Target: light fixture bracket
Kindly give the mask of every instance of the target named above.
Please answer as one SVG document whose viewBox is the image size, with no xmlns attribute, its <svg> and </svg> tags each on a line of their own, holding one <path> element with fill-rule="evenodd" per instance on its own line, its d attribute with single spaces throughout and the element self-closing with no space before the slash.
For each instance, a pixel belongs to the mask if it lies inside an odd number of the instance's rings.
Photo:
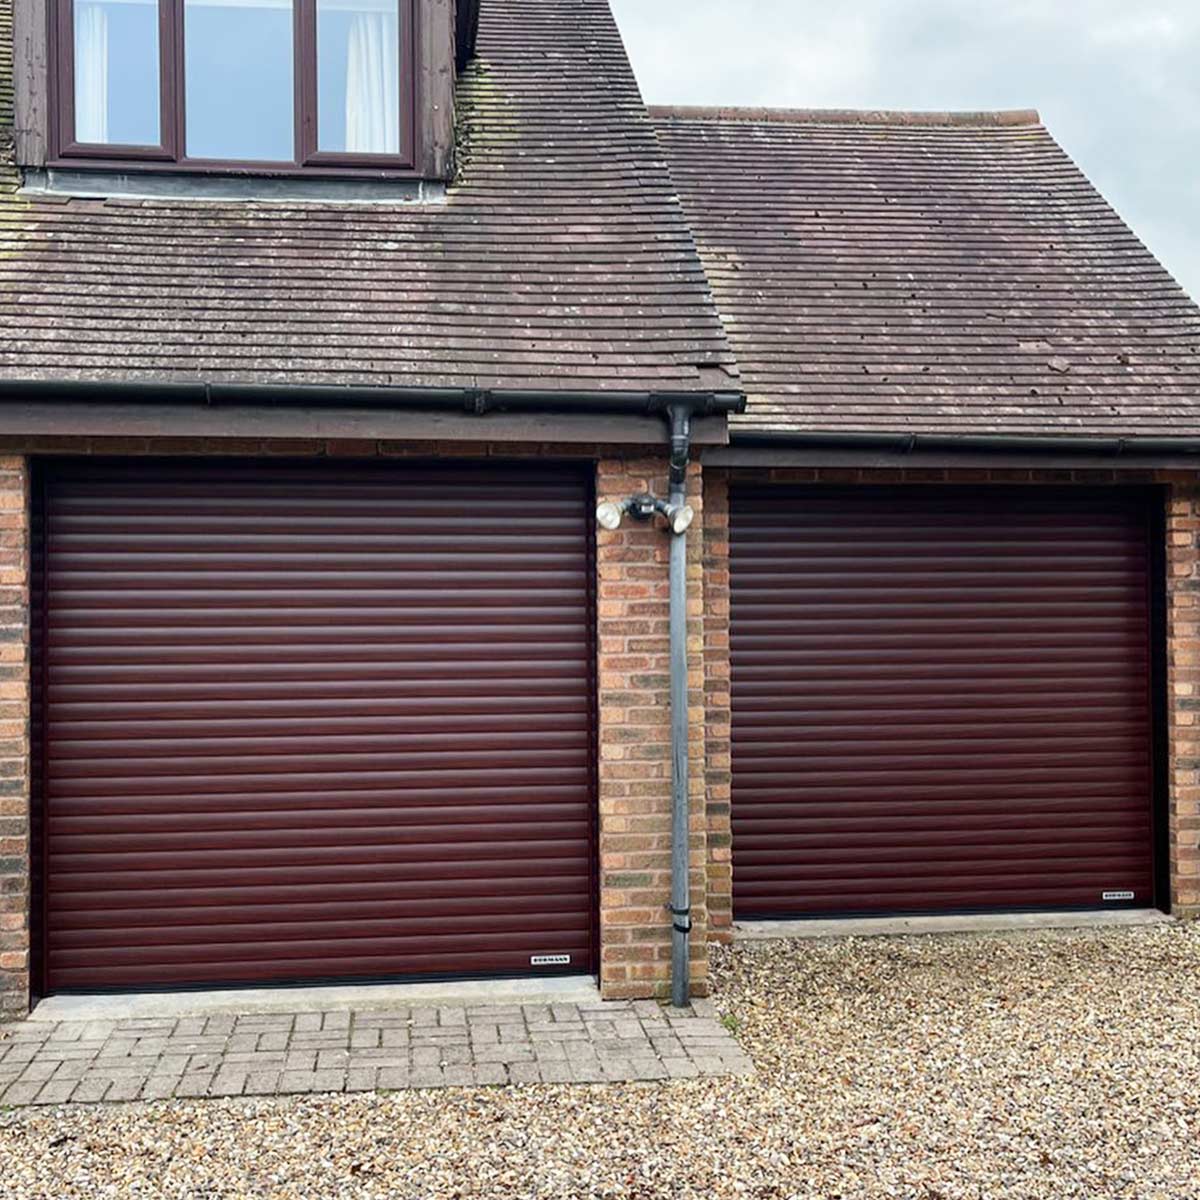
<svg viewBox="0 0 1200 1200">
<path fill-rule="evenodd" d="M 632 496 L 624 502 L 624 510 L 635 519 L 643 522 L 651 520 L 662 511 L 663 502 L 648 493 L 639 493 Z"/>
</svg>

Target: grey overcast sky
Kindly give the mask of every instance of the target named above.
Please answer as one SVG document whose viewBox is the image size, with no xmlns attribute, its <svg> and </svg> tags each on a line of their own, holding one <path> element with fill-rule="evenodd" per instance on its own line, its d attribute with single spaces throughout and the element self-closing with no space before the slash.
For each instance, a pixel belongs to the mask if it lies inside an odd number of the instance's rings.
<svg viewBox="0 0 1200 1200">
<path fill-rule="evenodd" d="M 1200 0 L 841 0 L 611 0 L 647 102 L 797 107 L 953 109 L 1036 108 L 1056 138 L 1193 297 L 1200 298 Z"/>
</svg>

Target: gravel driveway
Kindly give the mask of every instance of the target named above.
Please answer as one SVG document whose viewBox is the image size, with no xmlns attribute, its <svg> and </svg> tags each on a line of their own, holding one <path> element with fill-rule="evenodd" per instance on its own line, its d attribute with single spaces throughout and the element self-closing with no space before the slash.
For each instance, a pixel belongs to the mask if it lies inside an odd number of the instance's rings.
<svg viewBox="0 0 1200 1200">
<path fill-rule="evenodd" d="M 1186 1200 L 1200 1193 L 1200 928 L 1170 926 L 1099 933 L 1015 934 L 749 945 L 717 952 L 718 1004 L 759 1066 L 755 1077 L 651 1084 L 456 1090 L 262 1101 L 174 1102 L 0 1112 L 0 1197 L 39 1197 L 334 1197 L 596 1197 L 911 1198 L 915 1200 L 1010 1198 Z"/>
</svg>

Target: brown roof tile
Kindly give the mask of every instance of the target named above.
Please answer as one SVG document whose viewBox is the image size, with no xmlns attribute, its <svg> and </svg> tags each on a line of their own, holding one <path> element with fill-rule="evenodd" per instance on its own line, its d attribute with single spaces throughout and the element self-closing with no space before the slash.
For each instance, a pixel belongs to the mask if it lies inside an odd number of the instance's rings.
<svg viewBox="0 0 1200 1200">
<path fill-rule="evenodd" d="M 17 196 L 10 185 L 0 200 L 0 378 L 66 378 L 439 387 L 676 390 L 737 386 L 731 356 L 693 244 L 606 0 L 483 0 L 476 60 L 459 83 L 460 132 L 466 160 L 446 202 L 390 205 L 47 199 Z"/>
<path fill-rule="evenodd" d="M 968 114 L 809 113 L 781 110 L 651 109 L 740 366 L 750 407 L 732 422 L 739 430 L 1128 436 L 1200 434 L 1200 312 L 1030 113 Z"/>
</svg>

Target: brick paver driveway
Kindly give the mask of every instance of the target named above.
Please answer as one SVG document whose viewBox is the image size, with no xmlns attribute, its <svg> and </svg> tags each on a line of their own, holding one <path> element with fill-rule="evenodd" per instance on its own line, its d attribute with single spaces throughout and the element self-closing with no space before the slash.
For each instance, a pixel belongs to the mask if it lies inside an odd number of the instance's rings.
<svg viewBox="0 0 1200 1200">
<path fill-rule="evenodd" d="M 230 1015 L 57 1023 L 26 1021 L 0 1032 L 0 1105 L 53 1104 L 168 1098 L 383 1090 L 447 1086 L 634 1081 L 747 1073 L 752 1063 L 704 1001 L 681 1013 L 652 1002 L 407 1008 L 372 1011 L 315 1011 L 268 1015 Z"/>
</svg>

